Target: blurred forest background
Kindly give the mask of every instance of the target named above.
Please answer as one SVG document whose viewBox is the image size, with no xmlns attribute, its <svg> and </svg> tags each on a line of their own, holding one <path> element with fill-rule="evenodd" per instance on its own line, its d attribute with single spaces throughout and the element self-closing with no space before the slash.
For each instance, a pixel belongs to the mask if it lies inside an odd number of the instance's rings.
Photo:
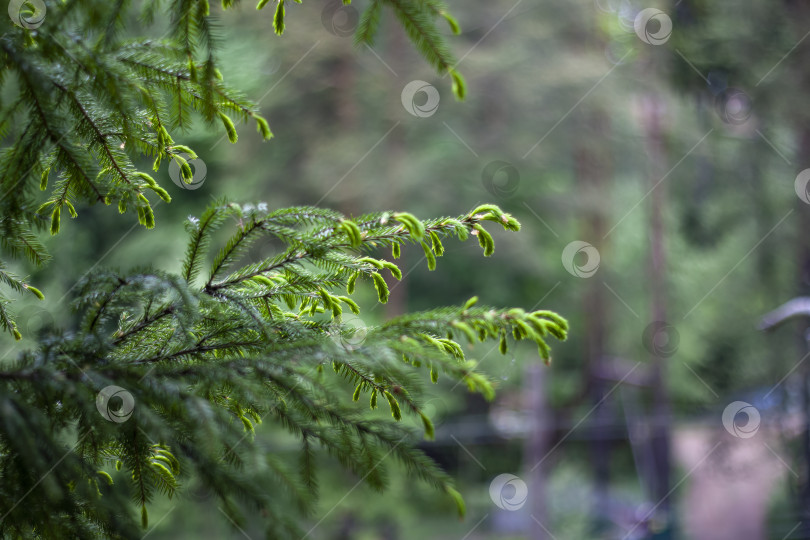
<svg viewBox="0 0 810 540">
<path fill-rule="evenodd" d="M 288 4 L 285 36 L 272 36 L 271 14 L 245 5 L 220 15 L 225 78 L 259 103 L 276 137 L 263 144 L 252 126 L 239 126 L 240 142 L 231 146 L 219 127 L 199 126 L 176 140 L 198 151 L 194 190 L 169 184 L 174 202 L 156 206 L 157 229 L 150 231 L 99 208 L 84 209 L 81 223 L 63 222 L 62 242 L 49 244 L 56 261 L 30 277 L 49 297 L 19 309 L 22 334 L 29 336 L 45 323 L 71 327 L 70 292 L 79 276 L 103 266 L 126 268 L 149 265 L 177 272 L 184 248 L 183 220 L 219 197 L 277 207 L 311 203 L 355 214 L 387 208 L 410 211 L 421 217 L 461 214 L 481 202 L 495 202 L 522 221 L 521 234 L 498 234 L 496 256 L 483 260 L 476 245 L 447 244 L 448 254 L 435 272 L 428 272 L 418 248 L 402 252 L 408 279 L 392 288 L 391 302 L 378 308 L 369 288 L 360 325 L 372 325 L 395 313 L 463 302 L 475 293 L 489 305 L 553 308 L 571 321 L 570 341 L 555 347 L 553 365 L 546 369 L 532 347 L 517 347 L 504 356 L 481 345 L 472 355 L 499 384 L 492 404 L 440 381 L 428 406 L 437 428 L 437 439 L 422 446 L 455 477 L 470 509 L 464 522 L 455 519 L 449 502 L 413 478 L 394 474 L 391 490 L 381 497 L 324 458 L 320 507 L 308 539 L 663 538 L 713 539 L 810 538 L 810 435 L 807 418 L 809 385 L 805 317 L 763 332 L 762 316 L 795 297 L 810 294 L 810 199 L 807 190 L 810 162 L 810 6 L 795 0 L 687 0 L 652 4 L 614 0 L 540 1 L 524 0 L 448 2 L 463 31 L 450 40 L 470 89 L 465 102 L 453 100 L 450 79 L 438 77 L 417 55 L 396 23 L 386 20 L 375 48 L 354 48 L 351 37 L 361 5 L 346 7 L 334 0 Z M 151 538 L 242 538 L 222 518 L 208 494 L 190 488 L 190 496 L 153 509 Z M 259 431 L 269 453 L 295 452 L 284 437 Z M 401 92 L 413 80 L 432 86 L 410 98 Z M 17 345 L 2 335 L 7 357 L 32 343 L 28 337 Z"/>
</svg>

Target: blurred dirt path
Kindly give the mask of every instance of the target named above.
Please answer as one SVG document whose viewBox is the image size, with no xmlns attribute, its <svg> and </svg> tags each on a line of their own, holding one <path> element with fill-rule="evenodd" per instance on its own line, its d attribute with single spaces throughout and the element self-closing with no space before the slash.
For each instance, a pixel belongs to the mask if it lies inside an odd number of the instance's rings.
<svg viewBox="0 0 810 540">
<path fill-rule="evenodd" d="M 776 436 L 762 429 L 750 439 L 736 438 L 725 431 L 703 427 L 682 427 L 676 431 L 673 442 L 676 462 L 682 470 L 672 478 L 676 483 L 689 471 L 694 470 L 686 481 L 686 491 L 682 508 L 683 537 L 695 540 L 761 540 L 766 538 L 766 519 L 769 501 L 774 487 L 785 474 L 795 474 L 787 468 L 787 456 L 781 448 Z M 719 443 L 716 451 L 710 451 Z"/>
</svg>

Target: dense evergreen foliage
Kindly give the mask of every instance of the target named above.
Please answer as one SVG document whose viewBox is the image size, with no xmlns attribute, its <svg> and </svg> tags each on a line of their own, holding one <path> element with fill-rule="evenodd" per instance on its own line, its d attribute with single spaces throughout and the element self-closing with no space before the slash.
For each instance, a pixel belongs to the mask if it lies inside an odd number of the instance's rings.
<svg viewBox="0 0 810 540">
<path fill-rule="evenodd" d="M 462 343 L 497 339 L 504 354 L 510 339 L 535 341 L 544 360 L 551 360 L 546 338 L 566 339 L 567 322 L 553 312 L 479 307 L 474 297 L 466 305 L 404 315 L 361 332 L 345 316 L 360 309 L 351 296 L 359 279 L 371 283 L 383 304 L 390 294 L 385 276 L 402 279 L 400 268 L 376 254 L 385 247 L 397 258 L 406 242 L 420 245 L 430 270 L 444 251 L 443 238 L 475 236 L 487 257 L 494 253 L 494 241 L 483 225 L 487 220 L 517 232 L 519 222 L 493 205 L 480 205 L 461 217 L 421 220 L 405 212 L 384 212 L 352 217 L 310 206 L 273 211 L 265 204 L 243 205 L 220 201 L 187 222 L 188 244 L 180 276 L 147 267 L 132 271 L 97 271 L 80 282 L 74 304 L 82 321 L 73 331 L 45 331 L 37 346 L 0 371 L 0 535 L 49 538 L 139 537 L 149 522 L 149 503 L 157 496 L 175 496 L 192 477 L 216 495 L 226 516 L 236 525 L 255 512 L 267 519 L 267 537 L 294 536 L 318 494 L 314 454 L 323 449 L 372 487 L 383 488 L 387 482 L 382 460 L 391 454 L 412 473 L 450 495 L 463 515 L 464 504 L 451 479 L 414 445 L 419 435 L 398 422 L 405 413 L 421 418 L 425 437 L 432 438 L 434 427 L 420 405 L 421 380 L 446 376 L 491 399 L 494 388 L 466 355 Z M 231 143 L 237 140 L 232 118 L 255 122 L 265 140 L 273 135 L 256 107 L 222 82 L 217 67 L 215 22 L 206 1 L 173 1 L 164 14 L 158 2 L 144 2 L 143 20 L 148 24 L 166 14 L 172 19 L 167 33 L 158 39 L 126 35 L 131 3 L 71 2 L 49 4 L 43 21 L 35 8 L 0 38 L 3 82 L 18 89 L 16 100 L 2 104 L 2 125 L 7 144 L 0 159 L 2 257 L 24 256 L 39 265 L 48 259 L 37 232 L 59 233 L 63 209 L 73 218 L 84 204 L 116 205 L 121 213 L 134 213 L 144 227 L 156 226 L 149 195 L 170 202 L 168 192 L 136 165 L 137 156 L 153 157 L 155 170 L 173 160 L 187 182 L 193 174 L 185 156 L 195 156 L 193 149 L 175 143 L 171 133 L 188 125 L 193 116 L 222 123 Z M 457 25 L 434 0 L 372 1 L 358 29 L 358 41 L 371 41 L 382 5 L 391 7 L 421 52 L 439 71 L 451 74 L 457 96 L 463 98 L 463 82 L 433 21 L 440 16 Z M 253 443 L 253 433 L 262 420 L 293 435 L 300 446 L 298 463 L 285 463 Z M 279 254 L 257 262 L 244 262 L 252 244 L 269 236 Z M 25 280 L 0 269 L 0 280 L 16 291 L 43 295 Z M 0 324 L 19 339 L 20 334 L 4 296 L 0 310 Z M 361 399 L 390 410 L 392 420 L 351 404 Z M 284 29 L 284 0 L 279 0 L 272 24 L 278 34 Z M 43 204 L 37 195 L 37 186 L 48 195 Z"/>
<path fill-rule="evenodd" d="M 259 115 L 256 106 L 222 80 L 217 61 L 217 24 L 207 0 L 175 1 L 165 7 L 155 0 L 140 3 L 143 36 L 129 29 L 135 7 L 129 2 L 86 2 L 76 0 L 45 5 L 19 3 L 20 16 L 14 25 L 4 19 L 5 32 L 0 38 L 0 82 L 17 88 L 13 99 L 0 105 L 0 132 L 8 141 L 0 156 L 0 228 L 4 253 L 15 256 L 23 254 L 39 265 L 49 257 L 34 231 L 47 227 L 57 235 L 64 212 L 75 218 L 77 205 L 91 202 L 117 206 L 121 213 L 132 212 L 145 227 L 154 227 L 152 204 L 146 194 L 169 202 L 169 194 L 133 162 L 139 156 L 151 157 L 156 172 L 164 162 L 175 160 L 184 180 L 191 182 L 193 171 L 186 158 L 197 156 L 191 148 L 175 142 L 171 133 L 187 128 L 197 116 L 210 123 L 221 122 L 232 144 L 238 139 L 232 118 L 254 122 L 264 140 L 273 137 L 267 120 Z M 464 94 L 463 79 L 453 68 L 454 60 L 435 25 L 436 17 L 445 17 L 457 27 L 440 2 L 379 0 L 369 6 L 358 31 L 358 42 L 372 43 L 383 3 L 392 8 L 425 58 L 440 71 L 452 74 L 454 92 L 460 99 Z M 38 291 L 0 267 L 0 280 L 20 292 L 26 288 L 38 295 Z M 16 334 L 14 323 L 6 308 L 7 298 L 0 295 L 0 327 Z M 273 23 L 277 34 L 284 30 L 284 1 L 278 1 Z M 36 188 L 49 193 L 46 203 L 34 204 Z M 151 35 L 165 18 L 170 21 L 163 34 Z M 223 8 L 231 7 L 234 2 L 224 1 Z"/>
</svg>

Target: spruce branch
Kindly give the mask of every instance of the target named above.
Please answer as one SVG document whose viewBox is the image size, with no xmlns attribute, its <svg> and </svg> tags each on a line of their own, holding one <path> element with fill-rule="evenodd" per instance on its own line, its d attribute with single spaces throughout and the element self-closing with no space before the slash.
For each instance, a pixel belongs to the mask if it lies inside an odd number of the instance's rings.
<svg viewBox="0 0 810 540">
<path fill-rule="evenodd" d="M 421 220 L 405 212 L 379 212 L 351 218 L 330 210 L 301 207 L 268 212 L 264 207 L 218 201 L 197 218 L 188 218 L 189 245 L 180 276 L 149 269 L 125 273 L 101 270 L 80 282 L 75 303 L 83 319 L 76 334 L 54 334 L 38 349 L 24 353 L 0 374 L 0 474 L 10 478 L 42 475 L 52 466 L 47 455 L 20 459 L 27 438 L 55 429 L 54 435 L 42 438 L 52 454 L 66 451 L 56 440 L 75 440 L 51 494 L 28 494 L 27 509 L 52 507 L 55 499 L 62 511 L 34 514 L 15 509 L 0 526 L 0 533 L 18 531 L 39 514 L 39 528 L 61 534 L 76 534 L 100 520 L 112 537 L 123 537 L 120 531 L 149 523 L 149 509 L 156 497 L 174 497 L 194 476 L 209 487 L 238 520 L 237 498 L 263 510 L 274 522 L 275 536 L 295 529 L 290 513 L 262 487 L 272 478 L 285 484 L 295 512 L 309 513 L 313 497 L 301 493 L 301 486 L 318 486 L 313 456 L 321 448 L 377 490 L 388 485 L 388 472 L 380 463 L 383 455 L 391 454 L 411 472 L 448 496 L 462 514 L 465 506 L 450 477 L 415 446 L 419 433 L 400 423 L 405 414 L 419 419 L 425 439 L 435 437 L 434 425 L 422 406 L 423 384 L 447 377 L 492 400 L 495 387 L 466 354 L 462 342 L 497 341 L 505 354 L 507 336 L 535 341 L 543 358 L 549 360 L 547 338 L 566 339 L 567 321 L 552 312 L 481 306 L 475 297 L 463 304 L 403 315 L 365 329 L 362 340 L 350 340 L 354 329 L 345 318 L 344 307 L 363 314 L 359 305 L 344 292 L 359 275 L 376 284 L 382 302 L 381 270 L 401 278 L 399 267 L 374 255 L 378 250 L 415 244 L 439 257 L 449 236 L 468 239 L 488 221 L 516 231 L 520 223 L 494 205 L 482 205 L 461 216 Z M 279 429 L 298 438 L 301 452 L 293 465 L 268 460 L 253 438 Z M 282 256 L 240 267 L 239 251 L 260 237 L 272 237 L 288 246 Z M 116 387 L 132 396 L 133 410 L 114 412 L 120 423 L 111 422 L 96 410 L 99 394 Z M 203 284 L 193 280 L 210 251 L 219 253 Z M 138 516 L 105 506 L 123 496 L 131 497 Z M 230 237 L 218 251 L 210 242 L 217 230 L 230 230 Z M 14 485 L 0 486 L 0 501 L 22 496 Z M 382 398 L 390 418 L 379 417 L 375 411 Z M 68 488 L 88 481 L 93 488 L 87 492 Z M 264 462 L 259 475 L 246 464 Z M 105 523 L 114 512 L 121 526 Z M 368 398 L 369 411 L 354 403 Z M 72 513 L 66 509 L 82 507 L 93 511 Z M 17 440 L 21 429 L 28 430 L 25 438 Z M 326 377 L 325 366 L 336 374 Z"/>
</svg>

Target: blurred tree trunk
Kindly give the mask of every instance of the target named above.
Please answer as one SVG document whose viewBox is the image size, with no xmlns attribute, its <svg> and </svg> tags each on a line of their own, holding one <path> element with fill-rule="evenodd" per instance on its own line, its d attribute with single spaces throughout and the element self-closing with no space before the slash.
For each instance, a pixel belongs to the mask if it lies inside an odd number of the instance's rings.
<svg viewBox="0 0 810 540">
<path fill-rule="evenodd" d="M 357 110 L 355 66 L 356 61 L 353 57 L 354 52 L 350 48 L 346 48 L 336 58 L 332 74 L 332 85 L 335 91 L 336 107 L 336 115 L 340 132 L 350 132 L 356 128 L 357 118 Z"/>
<path fill-rule="evenodd" d="M 351 132 L 356 129 L 358 115 L 355 95 L 356 85 L 356 77 L 352 47 L 338 43 L 334 52 L 334 56 L 330 58 L 328 74 L 331 85 L 333 89 L 331 106 L 334 111 L 334 127 L 337 133 Z M 349 215 L 356 214 L 357 210 L 352 201 L 346 201 L 339 205 L 338 210 Z"/>
<path fill-rule="evenodd" d="M 524 389 L 524 394 L 529 414 L 529 427 L 527 436 L 524 463 L 533 466 L 545 458 L 549 450 L 551 430 L 551 415 L 547 399 L 547 378 L 549 371 L 545 366 L 534 363 L 527 366 Z M 530 533 L 529 538 L 533 540 L 555 540 L 549 533 L 549 514 L 547 504 L 547 489 L 548 476 L 545 463 L 529 471 L 527 480 L 529 492 L 530 520 Z"/>
<path fill-rule="evenodd" d="M 798 518 L 802 523 L 797 537 L 810 538 L 810 365 L 804 361 L 798 370 L 801 381 L 803 423 L 801 436 L 800 475 L 798 482 L 799 494 L 797 504 Z M 807 233 L 810 229 L 810 206 L 797 199 L 798 213 L 798 230 L 796 235 L 798 274 L 798 296 L 810 296 L 810 238 Z M 799 165 L 794 172 L 796 173 L 810 166 L 810 117 L 805 109 L 794 111 L 798 129 L 799 146 L 798 151 Z M 796 56 L 789 64 L 792 68 L 793 87 L 801 95 L 806 95 L 810 87 L 810 74 L 806 68 L 810 55 L 806 47 L 797 47 L 795 52 Z M 791 32 L 797 41 L 804 36 L 810 15 L 810 9 L 805 2 L 787 1 L 786 5 L 791 14 L 791 18 L 794 23 Z M 810 342 L 808 342 L 808 317 L 802 317 L 797 322 L 797 331 L 799 358 L 810 352 Z"/>
<path fill-rule="evenodd" d="M 650 241 L 649 272 L 652 321 L 667 322 L 667 291 L 663 212 L 666 202 L 666 183 L 657 184 L 666 173 L 666 153 L 662 123 L 664 112 L 664 103 L 656 94 L 648 94 L 641 100 L 641 117 L 645 138 L 646 151 L 649 159 L 649 175 L 652 192 L 650 198 Z M 652 416 L 650 439 L 654 465 L 654 476 L 652 480 L 654 503 L 658 505 L 657 514 L 649 517 L 657 521 L 653 538 L 667 539 L 672 537 L 673 518 L 670 500 L 671 436 L 669 395 L 665 375 L 667 359 L 659 355 L 653 355 L 651 372 Z"/>
<path fill-rule="evenodd" d="M 611 441 L 612 435 L 610 431 L 611 417 L 609 408 L 605 401 L 607 382 L 601 375 L 604 371 L 603 361 L 606 356 L 606 289 L 601 278 L 588 280 L 584 307 L 585 321 L 588 401 L 596 407 L 590 425 L 589 439 L 595 489 L 594 498 L 594 533 L 604 532 L 608 526 Z M 610 175 L 611 166 L 609 156 L 609 150 L 606 146 L 609 129 L 609 117 L 600 107 L 588 109 L 584 116 L 584 131 L 587 135 L 580 138 L 581 143 L 575 148 L 576 175 L 580 193 L 588 203 L 586 213 L 583 237 L 594 241 L 603 239 L 607 230 L 605 216 L 606 185 Z"/>
<path fill-rule="evenodd" d="M 356 538 L 358 526 L 357 520 L 353 512 L 349 512 L 344 514 L 336 531 L 333 536 L 334 540 L 349 540 Z"/>
<path fill-rule="evenodd" d="M 404 130 L 399 128 L 390 133 L 385 144 L 385 170 L 388 176 L 387 183 L 394 186 L 401 185 L 400 181 L 404 178 L 406 159 L 406 147 L 404 139 Z M 396 28 L 394 32 L 388 33 L 382 55 L 396 74 L 400 74 L 406 71 L 406 65 L 401 54 L 396 54 L 408 48 L 407 38 L 401 28 Z M 390 292 L 389 300 L 385 306 L 385 312 L 387 317 L 399 316 L 407 310 L 407 280 L 397 281 L 385 272 Z M 403 273 L 408 272 L 413 264 L 414 255 L 421 257 L 421 250 L 417 245 L 416 249 L 402 249 L 402 263 Z M 392 96 L 399 96 L 405 83 L 401 77 L 391 77 L 388 94 Z M 396 118 L 401 115 L 402 107 L 399 99 L 390 99 L 391 109 L 388 116 L 392 118 Z M 399 208 L 399 195 L 393 188 L 391 193 L 397 193 L 389 198 L 391 208 Z"/>
<path fill-rule="evenodd" d="M 798 517 L 802 522 L 801 529 L 801 537 L 810 537 L 810 368 L 804 363 L 798 370 L 801 379 L 803 423 L 801 438 L 801 459 L 803 463 L 799 480 Z M 798 251 L 797 255 L 798 269 L 798 296 L 810 296 L 810 237 L 806 234 L 810 229 L 810 207 L 799 199 L 796 203 L 799 207 L 798 231 L 796 235 Z M 796 320 L 800 358 L 810 352 L 808 317 L 802 317 Z M 798 154 L 804 161 L 800 170 L 810 165 L 807 160 L 810 155 L 810 126 L 805 124 L 800 127 L 799 139 L 800 143 Z"/>
</svg>

